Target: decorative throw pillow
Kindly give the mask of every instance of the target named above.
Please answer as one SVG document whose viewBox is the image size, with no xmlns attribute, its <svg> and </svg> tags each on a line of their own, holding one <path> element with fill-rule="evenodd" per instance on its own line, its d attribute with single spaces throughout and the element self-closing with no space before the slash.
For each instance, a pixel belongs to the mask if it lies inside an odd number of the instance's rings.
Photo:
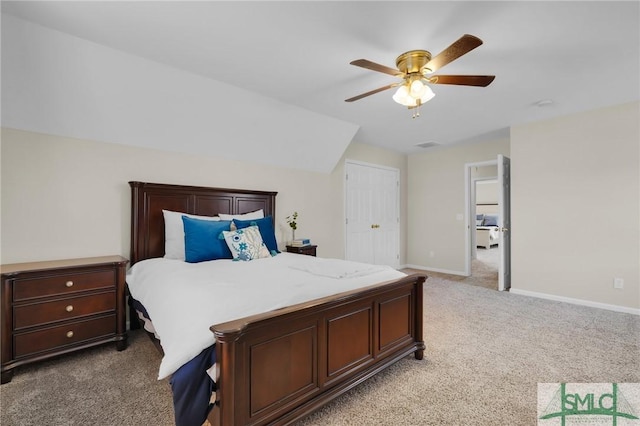
<svg viewBox="0 0 640 426">
<path fill-rule="evenodd" d="M 264 243 L 260 234 L 258 226 L 250 226 L 245 228 L 232 231 L 223 231 L 222 236 L 232 254 L 234 260 L 239 260 L 248 261 L 260 258 L 272 257 L 268 249 Z"/>
<path fill-rule="evenodd" d="M 165 227 L 165 258 L 172 259 L 185 260 L 185 237 L 182 216 L 204 220 L 214 221 L 218 221 L 221 219 L 216 216 L 202 216 L 187 214 L 187 213 L 163 210 L 163 214 Z"/>
<path fill-rule="evenodd" d="M 268 216 L 262 219 L 246 220 L 242 220 L 234 219 L 233 222 L 235 225 L 236 229 L 243 229 L 252 226 L 258 226 L 262 239 L 272 255 L 279 253 L 272 217 Z"/>
<path fill-rule="evenodd" d="M 224 241 L 220 241 L 218 237 L 222 231 L 229 231 L 231 222 L 229 221 L 213 221 L 196 219 L 183 216 L 182 218 L 184 226 L 185 242 L 185 260 L 190 263 L 196 263 L 204 261 L 222 259 L 232 259 L 232 254 Z"/>
</svg>

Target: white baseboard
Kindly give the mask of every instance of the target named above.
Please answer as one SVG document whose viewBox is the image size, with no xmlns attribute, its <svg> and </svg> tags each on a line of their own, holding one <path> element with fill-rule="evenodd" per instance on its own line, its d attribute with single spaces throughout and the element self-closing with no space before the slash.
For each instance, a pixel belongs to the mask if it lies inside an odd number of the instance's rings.
<svg viewBox="0 0 640 426">
<path fill-rule="evenodd" d="M 452 275 L 463 276 L 469 276 L 463 272 L 459 271 L 455 271 L 443 269 L 436 268 L 432 268 L 416 265 L 408 264 L 401 267 L 404 268 L 408 268 L 415 269 L 423 271 L 428 271 L 446 274 Z"/>
<path fill-rule="evenodd" d="M 536 292 L 514 288 L 510 288 L 509 293 L 544 299 L 591 307 L 636 315 L 640 315 L 640 309 L 633 308 L 590 301 L 543 293 Z"/>
<path fill-rule="evenodd" d="M 544 299 L 591 307 L 635 315 L 640 315 L 640 309 L 591 301 L 549 294 L 518 289 L 512 287 L 509 291 L 510 293 L 515 294 Z M 434 268 L 430 268 L 418 265 L 407 264 L 400 267 L 399 269 L 408 268 L 429 272 L 436 272 L 446 274 L 462 276 L 468 276 L 463 272 Z"/>
</svg>

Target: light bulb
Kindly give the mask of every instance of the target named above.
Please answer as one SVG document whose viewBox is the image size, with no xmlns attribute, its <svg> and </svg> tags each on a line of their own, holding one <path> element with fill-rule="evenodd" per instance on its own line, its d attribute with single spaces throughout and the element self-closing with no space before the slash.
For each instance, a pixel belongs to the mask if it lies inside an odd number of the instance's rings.
<svg viewBox="0 0 640 426">
<path fill-rule="evenodd" d="M 415 80 L 411 82 L 410 91 L 410 96 L 416 99 L 422 98 L 425 94 L 426 90 L 426 86 L 424 84 L 421 80 Z"/>
<path fill-rule="evenodd" d="M 422 104 L 426 103 L 427 102 L 432 99 L 435 95 L 435 94 L 428 85 L 424 85 L 424 93 L 420 98 Z"/>
<path fill-rule="evenodd" d="M 402 105 L 406 105 L 407 102 L 410 98 L 408 89 L 406 85 L 401 85 L 396 92 L 392 97 L 394 101 Z"/>
</svg>

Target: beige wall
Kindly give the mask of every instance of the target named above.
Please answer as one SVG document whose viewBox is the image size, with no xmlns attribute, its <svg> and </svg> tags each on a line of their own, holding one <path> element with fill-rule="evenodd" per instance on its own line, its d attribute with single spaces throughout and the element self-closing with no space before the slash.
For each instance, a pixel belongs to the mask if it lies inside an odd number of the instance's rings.
<svg viewBox="0 0 640 426">
<path fill-rule="evenodd" d="M 130 249 L 130 190 L 127 182 L 133 180 L 142 181 L 278 191 L 276 204 L 277 236 L 281 246 L 292 236 L 284 218 L 295 210 L 300 213 L 297 235 L 311 238 L 318 246 L 318 254 L 325 257 L 344 257 L 343 221 L 344 211 L 343 167 L 341 162 L 331 174 L 301 171 L 292 169 L 135 147 L 67 138 L 3 128 L 1 147 L 1 263 L 7 263 L 117 254 L 128 257 Z M 356 160 L 389 165 L 389 159 L 397 158 L 391 163 L 402 165 L 404 156 L 354 143 L 344 156 Z"/>
<path fill-rule="evenodd" d="M 639 180 L 640 132 L 639 128 L 640 104 L 633 103 L 551 120 L 513 127 L 511 133 L 512 223 L 512 289 L 559 296 L 640 309 L 640 184 Z M 624 278 L 624 290 L 613 289 L 613 277 Z"/>
<path fill-rule="evenodd" d="M 465 145 L 455 145 L 451 147 L 429 150 L 423 153 L 409 155 L 408 160 L 408 211 L 407 264 L 433 270 L 463 274 L 465 266 L 465 220 L 458 220 L 457 215 L 465 215 L 465 164 L 470 163 L 497 160 L 498 153 L 509 157 L 509 139 L 502 139 L 477 144 Z"/>
<path fill-rule="evenodd" d="M 284 218 L 296 209 L 300 214 L 298 235 L 308 236 L 319 245 L 319 256 L 344 257 L 344 159 L 398 168 L 401 172 L 401 264 L 462 273 L 464 266 L 464 223 L 455 217 L 464 213 L 464 164 L 495 159 L 499 153 L 512 159 L 512 291 L 546 294 L 634 308 L 640 307 L 640 131 L 638 127 L 639 103 L 635 103 L 512 128 L 510 140 L 498 140 L 476 145 L 461 145 L 406 156 L 353 141 L 331 175 L 108 143 L 87 141 L 2 128 L 1 153 L 1 263 L 129 253 L 130 199 L 128 180 L 259 189 L 277 191 L 277 237 L 282 245 L 291 235 Z M 624 290 L 613 290 L 613 277 L 625 279 Z"/>
<path fill-rule="evenodd" d="M 476 181 L 476 204 L 497 204 L 499 196 L 498 186 L 496 181 Z"/>
<path fill-rule="evenodd" d="M 500 140 L 477 145 L 462 145 L 410 155 L 408 159 L 408 223 L 407 264 L 437 271 L 464 273 L 464 221 L 457 220 L 456 214 L 464 214 L 464 164 L 492 160 L 500 153 L 511 158 L 512 270 L 512 292 L 545 297 L 585 301 L 589 303 L 640 309 L 640 104 L 632 103 L 550 120 L 512 127 L 510 140 Z M 624 278 L 624 290 L 613 289 L 613 278 Z"/>
</svg>

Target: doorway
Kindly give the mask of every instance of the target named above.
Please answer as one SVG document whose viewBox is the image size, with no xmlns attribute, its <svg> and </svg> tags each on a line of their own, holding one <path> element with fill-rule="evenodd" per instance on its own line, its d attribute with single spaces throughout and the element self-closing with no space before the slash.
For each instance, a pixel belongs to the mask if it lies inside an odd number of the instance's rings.
<svg viewBox="0 0 640 426">
<path fill-rule="evenodd" d="M 509 289 L 511 280 L 510 241 L 510 159 L 499 154 L 497 160 L 465 164 L 465 202 L 466 218 L 465 259 L 465 276 L 473 276 L 480 275 L 483 281 L 496 279 L 495 288 L 501 291 Z"/>
</svg>

